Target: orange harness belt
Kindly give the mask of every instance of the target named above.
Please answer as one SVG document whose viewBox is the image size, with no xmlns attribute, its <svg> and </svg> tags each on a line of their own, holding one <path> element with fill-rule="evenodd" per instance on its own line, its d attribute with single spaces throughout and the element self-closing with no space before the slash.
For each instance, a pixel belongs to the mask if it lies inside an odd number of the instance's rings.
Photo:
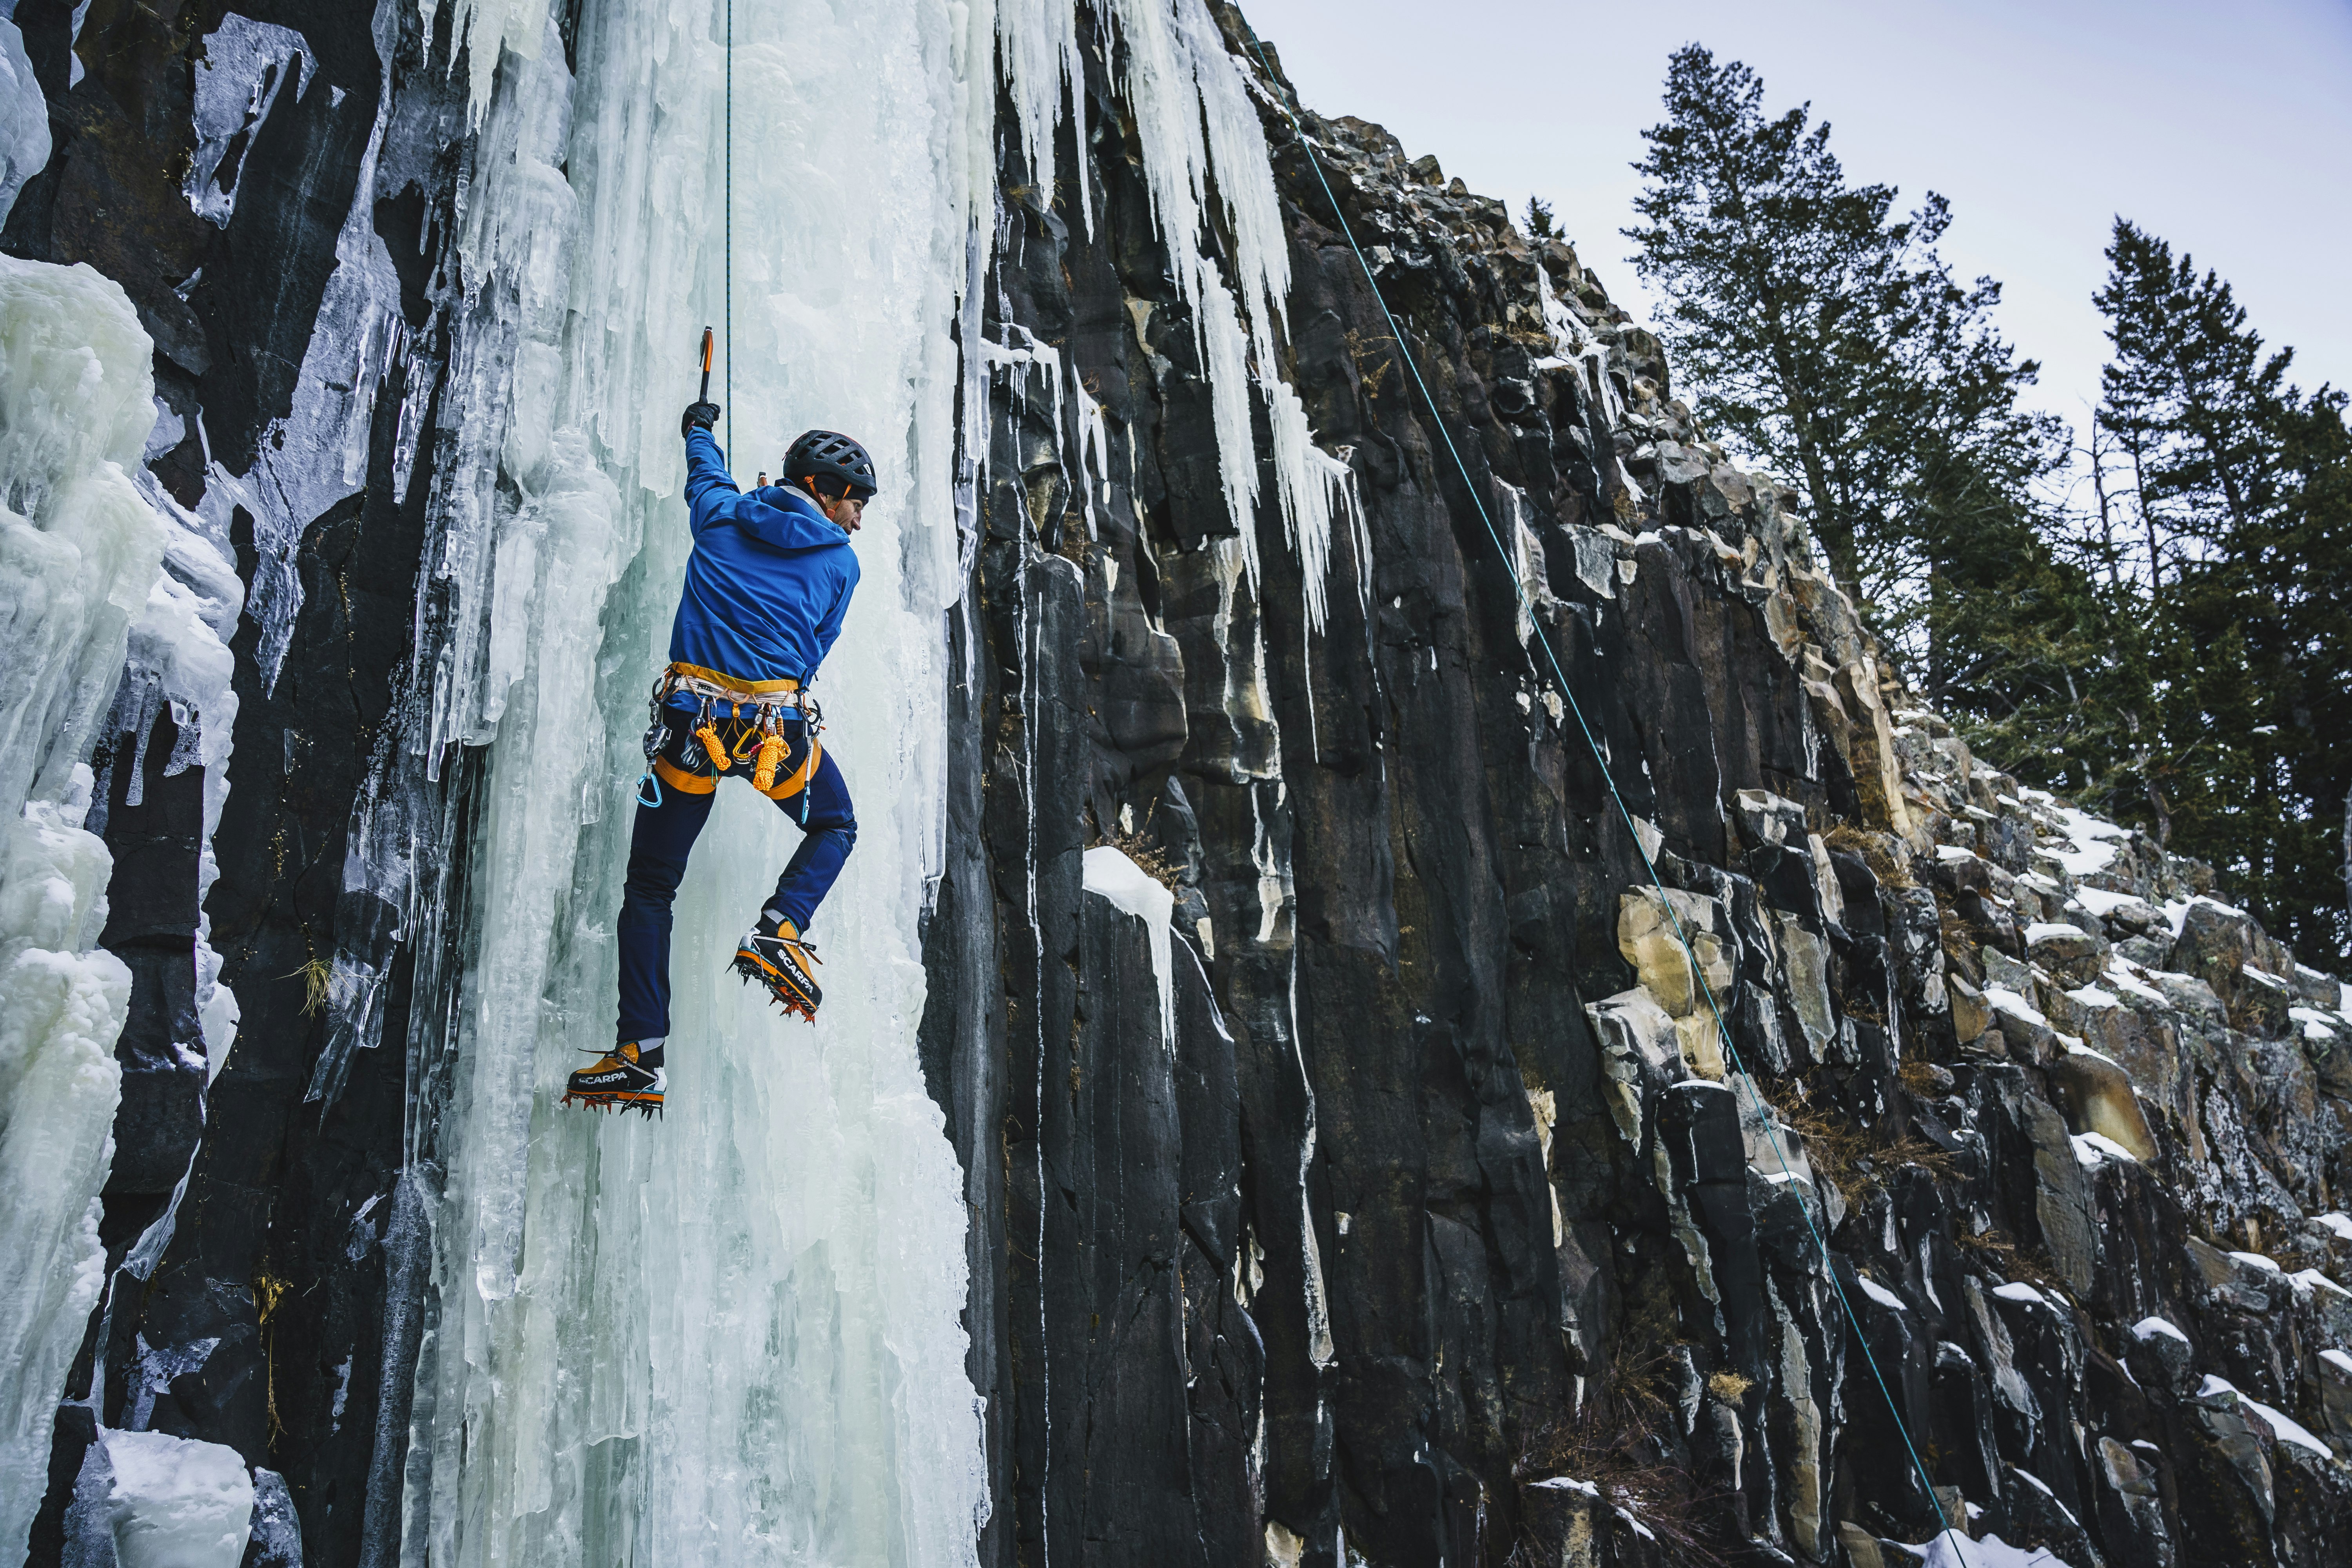
<svg viewBox="0 0 2352 1568">
<path fill-rule="evenodd" d="M 697 774 L 678 767 L 663 756 L 653 759 L 653 770 L 665 786 L 689 794 L 701 795 L 714 793 L 718 783 L 717 773 Z M 780 801 L 793 796 L 805 787 L 822 757 L 822 742 L 811 732 L 806 757 L 793 773 L 760 792 Z"/>
<path fill-rule="evenodd" d="M 649 704 L 656 724 L 648 733 L 648 775 L 665 786 L 695 795 L 714 794 L 719 774 L 740 763 L 750 763 L 752 786 L 773 800 L 785 800 L 804 790 L 823 757 L 820 710 L 797 679 L 744 680 L 702 667 L 674 661 L 655 683 Z M 709 773 L 691 773 L 653 751 L 665 702 L 680 692 L 699 700 L 699 721 L 693 732 L 709 760 Z M 782 730 L 787 712 L 798 718 L 808 743 L 801 766 L 781 780 L 776 776 L 790 750 Z M 718 729 L 722 722 L 736 726 L 733 744 L 722 741 Z"/>
</svg>

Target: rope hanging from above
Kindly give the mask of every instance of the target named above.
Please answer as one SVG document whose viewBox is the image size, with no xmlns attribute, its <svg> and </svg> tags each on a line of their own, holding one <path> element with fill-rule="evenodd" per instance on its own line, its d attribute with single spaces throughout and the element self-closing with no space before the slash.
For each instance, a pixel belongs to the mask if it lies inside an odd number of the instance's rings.
<svg viewBox="0 0 2352 1568">
<path fill-rule="evenodd" d="M 732 258 L 732 96 L 733 10 L 732 0 L 727 0 L 724 74 L 723 318 L 726 363 L 724 378 L 727 448 L 731 455 L 734 451 L 731 421 L 734 401 L 731 389 L 732 347 L 731 324 Z"/>
<path fill-rule="evenodd" d="M 1521 612 L 1541 647 L 1559 692 L 1589 747 L 1701 990 L 1725 1049 L 1763 1126 L 1784 1177 L 1794 1177 L 1775 1120 L 1754 1088 L 1677 910 L 1665 894 L 1657 868 L 1616 785 L 1608 763 L 1573 693 L 1543 623 L 1535 617 L 1525 586 L 1428 387 L 1372 270 L 1339 205 L 1295 105 L 1277 95 L 1275 100 L 1286 117 L 1383 315 L 1389 332 L 1512 584 Z M 1874 1355 L 1859 1318 L 1837 1276 L 1833 1256 L 1805 1203 L 1797 1205 L 1823 1262 L 1825 1273 L 1939 1521 L 1939 1534 L 1958 1538 Z M 1246 20 L 1242 26 L 1270 86 L 1282 86 Z"/>
</svg>

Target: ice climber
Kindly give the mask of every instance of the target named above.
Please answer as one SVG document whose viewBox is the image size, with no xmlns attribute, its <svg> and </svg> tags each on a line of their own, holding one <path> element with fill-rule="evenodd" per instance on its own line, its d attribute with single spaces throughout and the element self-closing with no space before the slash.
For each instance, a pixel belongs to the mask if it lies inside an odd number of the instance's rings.
<svg viewBox="0 0 2352 1568">
<path fill-rule="evenodd" d="M 654 1113 L 664 1103 L 664 1044 L 669 1030 L 669 949 L 674 896 L 722 775 L 746 779 L 797 824 L 803 834 L 772 895 L 733 955 L 734 971 L 762 986 L 785 1011 L 814 1021 L 822 994 L 810 972 L 816 960 L 804 933 L 853 847 L 856 828 L 842 773 L 820 742 L 821 718 L 808 687 L 837 636 L 861 570 L 850 542 L 876 486 L 870 457 L 855 439 L 825 430 L 806 431 L 787 450 L 782 483 L 739 491 L 711 432 L 721 410 L 707 400 L 688 406 L 681 422 L 688 470 L 685 491 L 694 538 L 664 673 L 656 682 L 619 921 L 619 1007 L 615 1047 L 570 1078 L 562 1102 Z"/>
</svg>

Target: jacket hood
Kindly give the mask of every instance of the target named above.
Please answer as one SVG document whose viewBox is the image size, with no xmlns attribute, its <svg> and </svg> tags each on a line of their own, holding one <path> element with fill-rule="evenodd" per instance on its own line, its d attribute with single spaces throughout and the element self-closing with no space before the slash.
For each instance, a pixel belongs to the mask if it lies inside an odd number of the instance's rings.
<svg viewBox="0 0 2352 1568">
<path fill-rule="evenodd" d="M 849 544 L 851 534 L 826 518 L 819 505 L 797 486 L 773 484 L 751 489 L 739 503 L 738 523 L 772 548 L 789 552 Z"/>
</svg>

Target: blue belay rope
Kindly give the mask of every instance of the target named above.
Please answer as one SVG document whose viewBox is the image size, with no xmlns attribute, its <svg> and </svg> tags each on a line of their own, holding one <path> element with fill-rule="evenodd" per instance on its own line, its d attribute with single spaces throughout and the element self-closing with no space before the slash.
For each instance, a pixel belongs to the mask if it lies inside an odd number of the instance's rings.
<svg viewBox="0 0 2352 1568">
<path fill-rule="evenodd" d="M 1562 696 L 1593 756 L 1707 1004 L 1720 1038 L 1762 1123 L 1785 1177 L 1794 1178 L 1775 1121 L 1755 1089 L 1676 909 L 1668 898 L 1654 862 L 1618 790 L 1605 757 L 1577 701 L 1540 619 L 1535 616 L 1523 583 L 1490 518 L 1475 483 L 1459 452 L 1370 267 L 1330 186 L 1297 110 L 1277 94 L 1279 103 L 1381 310 L 1399 352 L 1511 582 L 1519 605 L 1541 646 Z M 1832 1254 L 1801 1196 L 1797 1206 L 1823 1260 L 1828 1279 L 1880 1391 L 1945 1535 L 1955 1532 L 1870 1345 L 1858 1316 L 1838 1279 Z M 1270 84 L 1280 85 L 1253 29 L 1243 20 L 1244 29 Z"/>
</svg>

